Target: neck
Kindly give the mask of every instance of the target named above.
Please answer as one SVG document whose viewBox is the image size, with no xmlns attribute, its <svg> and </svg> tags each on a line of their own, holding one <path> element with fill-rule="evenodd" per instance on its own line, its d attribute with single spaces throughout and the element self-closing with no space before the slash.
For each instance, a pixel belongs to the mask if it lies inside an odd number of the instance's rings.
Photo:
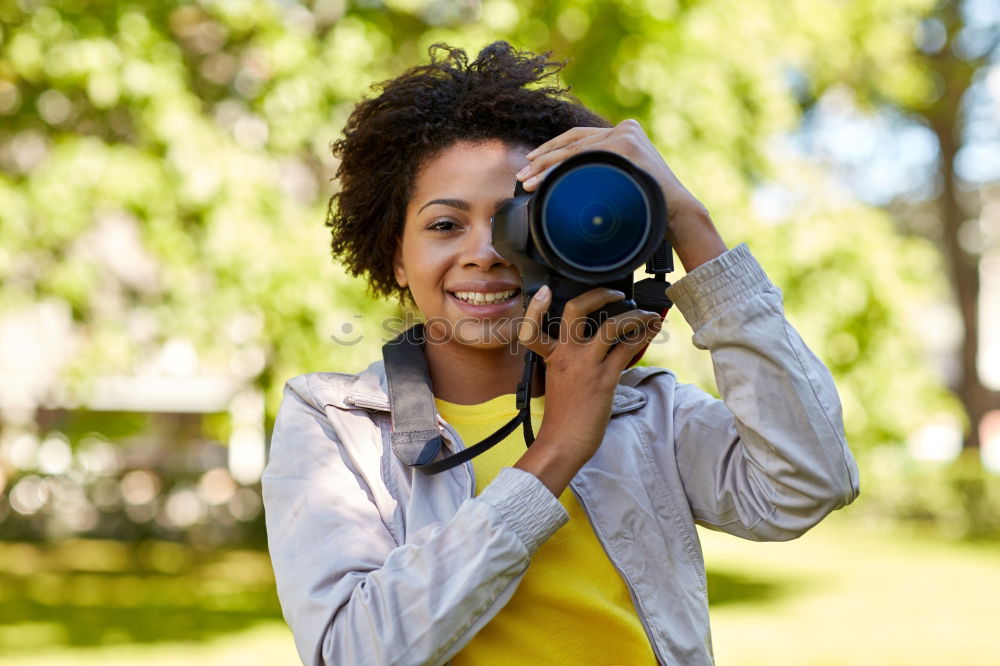
<svg viewBox="0 0 1000 666">
<path fill-rule="evenodd" d="M 458 344 L 445 343 L 441 344 L 427 344 L 424 349 L 435 397 L 455 404 L 478 404 L 504 394 L 514 393 L 522 376 L 525 350 L 518 345 L 513 351 L 508 345 L 497 349 L 480 349 Z M 541 374 L 536 366 L 536 373 L 532 382 L 532 396 L 536 397 L 544 394 L 544 385 L 541 380 Z"/>
</svg>

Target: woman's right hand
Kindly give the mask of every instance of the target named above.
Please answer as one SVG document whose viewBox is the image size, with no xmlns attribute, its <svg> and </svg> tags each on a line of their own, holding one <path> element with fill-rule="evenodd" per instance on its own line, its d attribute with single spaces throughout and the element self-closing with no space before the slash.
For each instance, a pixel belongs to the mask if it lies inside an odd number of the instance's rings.
<svg viewBox="0 0 1000 666">
<path fill-rule="evenodd" d="M 610 418 L 613 395 L 621 373 L 637 353 L 655 337 L 662 323 L 659 314 L 641 310 L 634 310 L 606 319 L 593 337 L 585 338 L 588 314 L 625 297 L 622 292 L 604 288 L 592 289 L 568 301 L 565 306 L 559 328 L 559 339 L 544 335 L 541 319 L 551 303 L 551 290 L 546 286 L 537 292 L 528 306 L 518 332 L 519 344 L 539 355 L 546 364 L 545 393 L 545 413 L 536 440 L 515 466 L 534 474 L 558 497 L 583 465 L 596 452 L 602 441 Z"/>
</svg>

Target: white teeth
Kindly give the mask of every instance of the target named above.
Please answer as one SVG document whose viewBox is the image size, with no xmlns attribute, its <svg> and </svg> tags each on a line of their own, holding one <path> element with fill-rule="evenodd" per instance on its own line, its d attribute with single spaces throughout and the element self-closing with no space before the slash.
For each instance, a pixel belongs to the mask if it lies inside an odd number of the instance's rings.
<svg viewBox="0 0 1000 666">
<path fill-rule="evenodd" d="M 511 298 L 516 292 L 516 290 L 505 290 L 507 291 L 486 293 L 478 292 L 454 292 L 454 295 L 461 300 L 475 304 L 486 304 L 505 301 Z"/>
</svg>

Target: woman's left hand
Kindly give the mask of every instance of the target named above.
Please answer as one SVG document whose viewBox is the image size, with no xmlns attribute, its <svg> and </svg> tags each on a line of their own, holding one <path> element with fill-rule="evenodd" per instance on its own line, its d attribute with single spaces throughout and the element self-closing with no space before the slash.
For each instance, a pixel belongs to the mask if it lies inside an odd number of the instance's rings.
<svg viewBox="0 0 1000 666">
<path fill-rule="evenodd" d="M 612 128 L 578 127 L 569 130 L 534 149 L 527 156 L 530 164 L 517 174 L 527 192 L 535 190 L 548 171 L 569 157 L 583 151 L 603 150 L 619 154 L 650 174 L 660 186 L 665 198 L 668 212 L 667 237 L 688 272 L 725 251 L 726 247 L 718 233 L 705 207 L 685 188 L 647 137 L 640 124 L 634 120 L 626 120 Z"/>
</svg>

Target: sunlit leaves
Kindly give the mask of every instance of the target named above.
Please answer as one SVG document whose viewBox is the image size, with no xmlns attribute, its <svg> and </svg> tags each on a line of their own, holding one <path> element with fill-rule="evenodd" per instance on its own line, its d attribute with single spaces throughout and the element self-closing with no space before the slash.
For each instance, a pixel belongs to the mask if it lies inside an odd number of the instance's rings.
<svg viewBox="0 0 1000 666">
<path fill-rule="evenodd" d="M 353 104 L 376 83 L 426 59 L 427 46 L 444 40 L 474 52 L 498 37 L 569 60 L 562 79 L 577 97 L 614 121 L 637 117 L 685 184 L 706 203 L 730 244 L 747 240 L 785 292 L 790 314 L 841 381 L 850 432 L 863 443 L 899 440 L 932 383 L 917 366 L 902 327 L 910 315 L 907 303 L 921 303 L 929 288 L 911 243 L 898 240 L 885 218 L 826 194 L 826 183 L 784 170 L 772 137 L 797 126 L 801 103 L 834 79 L 852 86 L 871 76 L 894 95 L 932 96 L 927 79 L 904 58 L 925 0 L 850 2 L 830 0 L 665 2 L 661 0 L 483 0 L 480 4 L 409 0 L 382 4 L 319 0 L 303 4 L 252 0 L 208 0 L 196 4 L 171 2 L 141 5 L 64 3 L 24 12 L 15 3 L 0 3 L 0 276 L 0 309 L 34 298 L 57 298 L 71 305 L 79 342 L 72 376 L 135 371 L 173 337 L 191 341 L 207 373 L 246 367 L 267 392 L 272 413 L 286 377 L 311 370 L 358 369 L 377 355 L 390 305 L 368 302 L 364 284 L 331 262 L 322 221 L 336 166 L 328 152 Z M 672 344 L 652 350 L 651 359 L 680 369 L 687 380 L 711 381 L 704 358 L 690 350 L 678 316 L 672 317 Z M 778 220 L 753 213 L 754 196 L 763 186 L 791 193 Z M 222 332 L 248 318 L 260 322 L 251 340 L 239 342 Z M 139 263 L 118 265 L 108 259 L 115 241 L 126 244 Z M 358 344 L 337 344 L 328 337 L 360 333 Z"/>
</svg>

